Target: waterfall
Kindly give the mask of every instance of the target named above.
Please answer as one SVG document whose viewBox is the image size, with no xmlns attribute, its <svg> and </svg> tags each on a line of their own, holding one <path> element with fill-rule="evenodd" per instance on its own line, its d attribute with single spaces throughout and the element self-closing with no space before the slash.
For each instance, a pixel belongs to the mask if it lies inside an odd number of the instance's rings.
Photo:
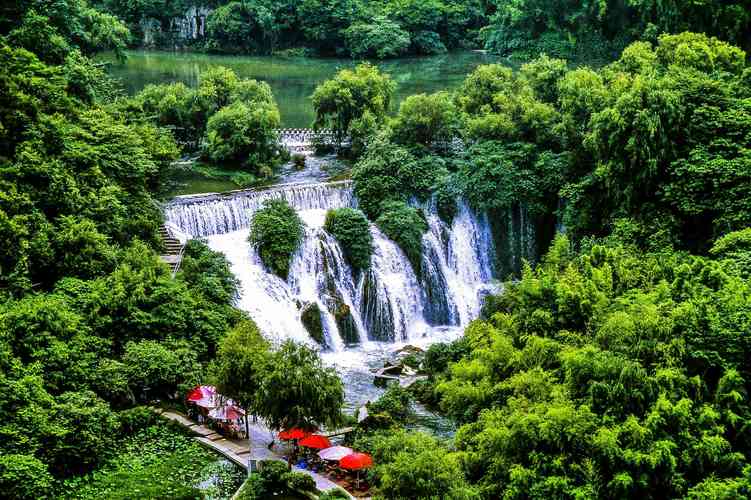
<svg viewBox="0 0 751 500">
<path fill-rule="evenodd" d="M 253 213 L 262 206 L 263 202 L 270 199 L 284 199 L 298 211 L 347 207 L 357 206 L 351 187 L 351 180 L 329 183 L 280 185 L 264 190 L 243 190 L 222 194 L 210 194 L 179 196 L 168 204 L 165 210 L 165 219 L 193 237 L 204 237 L 248 228 Z"/>
<path fill-rule="evenodd" d="M 436 327 L 462 327 L 478 315 L 483 296 L 492 288 L 494 255 L 493 240 L 487 217 L 475 213 L 460 199 L 456 215 L 450 224 L 442 220 L 431 206 L 422 206 L 429 228 L 422 240 L 423 257 L 419 271 L 413 268 L 403 251 L 372 223 L 373 252 L 370 269 L 355 272 L 348 263 L 338 242 L 322 228 L 327 209 L 357 206 L 350 182 L 324 184 L 284 185 L 265 190 L 239 191 L 233 193 L 180 197 L 172 201 L 165 210 L 168 225 L 192 237 L 205 237 L 210 247 L 225 254 L 241 284 L 240 308 L 247 311 L 266 335 L 278 339 L 288 338 L 312 343 L 311 334 L 304 325 L 303 310 L 319 317 L 321 342 L 328 349 L 341 351 L 347 344 L 415 340 L 430 336 Z M 249 223 L 253 211 L 258 209 L 266 199 L 286 199 L 298 212 L 306 225 L 304 239 L 292 259 L 287 281 L 267 272 L 254 248 L 247 241 Z"/>
</svg>

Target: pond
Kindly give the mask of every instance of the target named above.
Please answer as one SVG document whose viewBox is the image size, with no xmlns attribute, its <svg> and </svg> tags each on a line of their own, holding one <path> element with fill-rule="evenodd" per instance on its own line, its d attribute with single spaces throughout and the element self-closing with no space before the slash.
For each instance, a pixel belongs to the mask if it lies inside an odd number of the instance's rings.
<svg viewBox="0 0 751 500">
<path fill-rule="evenodd" d="M 310 97 L 317 85 L 330 78 L 340 69 L 356 66 L 356 62 L 350 59 L 259 56 L 232 56 L 185 52 L 129 51 L 125 63 L 118 63 L 111 54 L 102 57 L 112 63 L 108 66 L 110 74 L 121 81 L 128 94 L 134 94 L 148 84 L 180 81 L 191 86 L 196 86 L 203 72 L 214 66 L 225 66 L 232 69 L 241 77 L 263 80 L 271 86 L 280 110 L 283 128 L 301 128 L 311 126 L 314 118 Z M 507 63 L 506 59 L 476 51 L 459 51 L 436 56 L 403 58 L 376 63 L 380 68 L 391 76 L 397 84 L 395 105 L 407 96 L 418 93 L 428 93 L 456 88 L 477 65 L 495 62 Z"/>
</svg>

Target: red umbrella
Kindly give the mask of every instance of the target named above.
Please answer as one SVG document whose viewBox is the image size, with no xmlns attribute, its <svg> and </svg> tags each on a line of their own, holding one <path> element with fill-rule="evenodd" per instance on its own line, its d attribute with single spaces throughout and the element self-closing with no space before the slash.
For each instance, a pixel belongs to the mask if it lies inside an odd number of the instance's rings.
<svg viewBox="0 0 751 500">
<path fill-rule="evenodd" d="M 318 435 L 311 435 L 306 437 L 299 441 L 299 446 L 304 447 L 318 449 L 323 449 L 331 447 L 329 439 L 324 436 Z"/>
<path fill-rule="evenodd" d="M 292 440 L 301 439 L 311 435 L 311 433 L 298 428 L 293 428 L 280 432 L 278 435 L 279 438 L 283 440 Z"/>
<path fill-rule="evenodd" d="M 346 469 L 355 470 L 365 469 L 370 467 L 374 464 L 371 456 L 367 454 L 363 453 L 356 452 L 342 458 L 339 462 L 340 466 Z"/>
</svg>

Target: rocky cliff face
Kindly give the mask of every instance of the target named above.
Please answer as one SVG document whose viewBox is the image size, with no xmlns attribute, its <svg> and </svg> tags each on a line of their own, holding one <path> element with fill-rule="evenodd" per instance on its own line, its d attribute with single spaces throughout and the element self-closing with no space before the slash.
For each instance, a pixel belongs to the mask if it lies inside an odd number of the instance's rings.
<svg viewBox="0 0 751 500">
<path fill-rule="evenodd" d="M 206 21 L 212 9 L 206 7 L 194 6 L 185 11 L 183 15 L 171 19 L 168 25 L 164 25 L 155 19 L 148 18 L 143 20 L 139 23 L 142 34 L 142 46 L 147 47 L 178 48 L 204 38 L 206 34 Z"/>
</svg>

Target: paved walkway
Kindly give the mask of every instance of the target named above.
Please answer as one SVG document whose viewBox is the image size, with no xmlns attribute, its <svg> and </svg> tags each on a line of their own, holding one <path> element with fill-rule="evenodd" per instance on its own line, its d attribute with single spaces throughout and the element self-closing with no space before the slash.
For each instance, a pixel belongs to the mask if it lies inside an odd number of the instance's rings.
<svg viewBox="0 0 751 500">
<path fill-rule="evenodd" d="M 250 424 L 250 428 L 252 447 L 252 453 L 249 453 L 248 440 L 230 439 L 222 436 L 204 425 L 200 425 L 175 411 L 164 411 L 160 409 L 155 409 L 162 417 L 176 422 L 197 435 L 196 439 L 204 445 L 219 453 L 247 471 L 250 455 L 254 462 L 262 460 L 284 460 L 281 456 L 268 449 L 267 445 L 273 439 L 274 435 L 267 427 L 259 424 Z M 318 490 L 323 491 L 340 488 L 335 482 L 320 474 L 293 466 L 295 471 L 307 474 L 315 480 Z"/>
</svg>

